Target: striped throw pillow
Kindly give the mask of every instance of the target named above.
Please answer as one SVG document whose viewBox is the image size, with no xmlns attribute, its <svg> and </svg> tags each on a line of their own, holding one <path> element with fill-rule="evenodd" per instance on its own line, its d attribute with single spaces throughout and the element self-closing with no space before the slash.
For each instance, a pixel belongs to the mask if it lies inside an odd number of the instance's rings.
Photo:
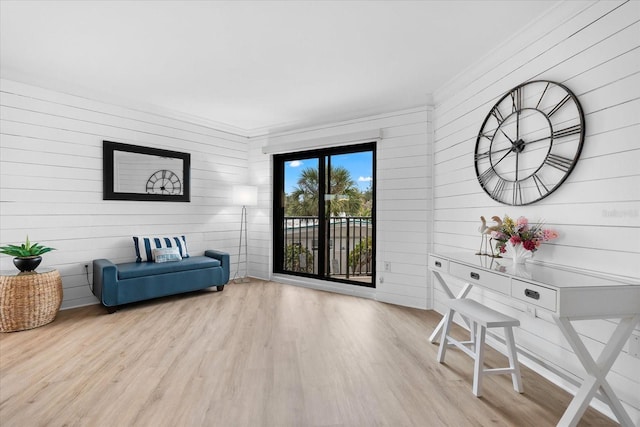
<svg viewBox="0 0 640 427">
<path fill-rule="evenodd" d="M 153 249 L 162 248 L 178 248 L 181 258 L 189 258 L 185 236 L 163 237 L 134 236 L 133 238 L 136 252 L 136 261 L 140 262 L 144 261 L 149 262 L 153 262 Z"/>
</svg>

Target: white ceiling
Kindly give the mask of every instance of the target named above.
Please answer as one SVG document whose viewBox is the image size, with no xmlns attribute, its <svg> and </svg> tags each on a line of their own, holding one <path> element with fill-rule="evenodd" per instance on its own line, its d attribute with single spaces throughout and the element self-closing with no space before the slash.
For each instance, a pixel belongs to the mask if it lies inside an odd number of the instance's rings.
<svg viewBox="0 0 640 427">
<path fill-rule="evenodd" d="M 272 129 L 344 119 L 430 104 L 432 92 L 491 51 L 557 3 L 553 1 L 137 1 L 0 1 L 0 69 L 2 77 L 66 92 L 97 96 L 103 99 L 167 109 L 253 134 Z"/>
</svg>

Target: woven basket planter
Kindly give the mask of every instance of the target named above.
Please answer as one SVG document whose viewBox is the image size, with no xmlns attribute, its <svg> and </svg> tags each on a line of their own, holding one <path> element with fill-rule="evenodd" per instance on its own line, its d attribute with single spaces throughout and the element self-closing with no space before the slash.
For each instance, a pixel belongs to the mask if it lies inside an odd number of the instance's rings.
<svg viewBox="0 0 640 427">
<path fill-rule="evenodd" d="M 57 270 L 40 273 L 34 272 L 0 276 L 0 332 L 11 332 L 35 328 L 49 323 L 54 320 L 61 305 L 63 295 L 61 278 Z"/>
</svg>

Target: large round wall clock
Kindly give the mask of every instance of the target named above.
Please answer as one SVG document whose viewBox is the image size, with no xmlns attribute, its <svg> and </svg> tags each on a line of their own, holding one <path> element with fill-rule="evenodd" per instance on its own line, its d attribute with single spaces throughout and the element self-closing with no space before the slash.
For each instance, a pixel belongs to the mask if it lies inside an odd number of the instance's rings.
<svg viewBox="0 0 640 427">
<path fill-rule="evenodd" d="M 510 205 L 527 205 L 543 199 L 560 187 L 574 168 L 579 158 L 583 145 L 585 132 L 584 113 L 576 96 L 564 85 L 549 81 L 537 80 L 521 84 L 506 93 L 492 108 L 483 123 L 477 137 L 475 149 L 475 169 L 477 178 L 484 191 L 496 201 Z"/>
<path fill-rule="evenodd" d="M 170 170 L 163 169 L 155 172 L 148 178 L 146 185 L 146 192 L 149 194 L 182 195 L 182 187 L 180 179 L 175 173 Z"/>
</svg>

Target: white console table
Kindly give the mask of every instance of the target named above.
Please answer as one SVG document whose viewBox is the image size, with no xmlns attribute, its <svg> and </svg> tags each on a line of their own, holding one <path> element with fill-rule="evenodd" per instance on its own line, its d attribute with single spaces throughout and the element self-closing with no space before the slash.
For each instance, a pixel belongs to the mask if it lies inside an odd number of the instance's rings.
<svg viewBox="0 0 640 427">
<path fill-rule="evenodd" d="M 632 421 L 606 379 L 607 374 L 640 319 L 640 284 L 624 282 L 531 263 L 527 263 L 525 267 L 511 265 L 511 260 L 463 253 L 438 253 L 429 255 L 428 266 L 449 298 L 464 298 L 474 285 L 490 290 L 551 313 L 554 320 L 586 371 L 586 375 L 581 386 L 557 426 L 576 426 L 593 398 L 599 393 L 602 400 L 610 406 L 621 425 L 633 427 Z M 621 319 L 598 358 L 594 360 L 576 331 L 571 322 L 586 319 Z M 457 296 L 452 293 L 443 275 L 458 278 L 466 283 Z M 442 328 L 442 321 L 429 338 L 431 342 L 435 341 Z"/>
</svg>

